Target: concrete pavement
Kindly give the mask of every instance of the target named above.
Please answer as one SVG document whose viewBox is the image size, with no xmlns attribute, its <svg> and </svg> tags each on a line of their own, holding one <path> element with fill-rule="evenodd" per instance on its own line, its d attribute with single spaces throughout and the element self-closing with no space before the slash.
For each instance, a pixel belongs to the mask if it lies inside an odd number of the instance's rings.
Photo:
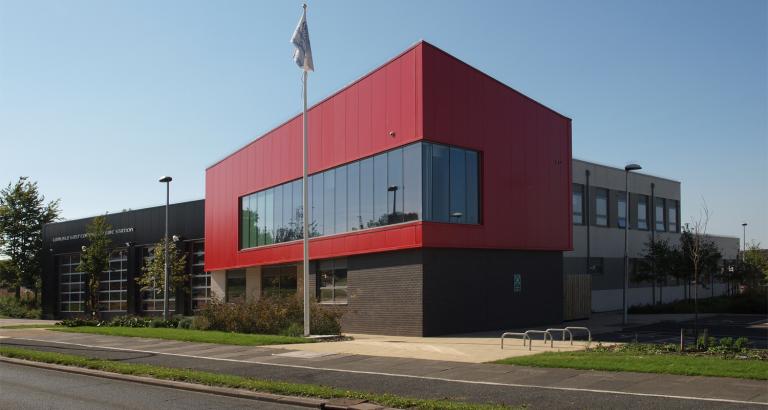
<svg viewBox="0 0 768 410">
<path fill-rule="evenodd" d="M 181 367 L 297 382 L 330 384 L 336 387 L 430 397 L 454 397 L 457 393 L 471 401 L 489 401 L 538 406 L 545 404 L 558 406 L 580 396 L 580 401 L 573 404 L 582 407 L 604 407 L 608 405 L 635 408 L 642 403 L 648 406 L 669 406 L 697 408 L 751 407 L 768 405 L 768 385 L 765 381 L 636 373 L 534 368 L 516 366 L 347 354 L 337 354 L 299 350 L 293 345 L 289 348 L 232 346 L 56 332 L 36 329 L 4 330 L 2 334 L 11 338 L 0 339 L 0 343 L 81 355 L 176 367 Z"/>
</svg>

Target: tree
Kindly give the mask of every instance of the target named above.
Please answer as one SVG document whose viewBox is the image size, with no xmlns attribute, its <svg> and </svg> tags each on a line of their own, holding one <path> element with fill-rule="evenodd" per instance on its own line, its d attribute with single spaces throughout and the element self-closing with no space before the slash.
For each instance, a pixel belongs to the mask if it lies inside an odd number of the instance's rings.
<svg viewBox="0 0 768 410">
<path fill-rule="evenodd" d="M 18 282 L 18 275 L 15 269 L 14 265 L 10 259 L 2 259 L 0 262 L 0 288 L 15 289 L 16 285 Z"/>
<path fill-rule="evenodd" d="M 674 274 L 678 269 L 679 251 L 665 239 L 659 240 L 651 240 L 645 244 L 645 250 L 634 279 L 636 281 L 648 281 L 652 283 L 653 298 L 652 299 L 654 304 L 656 303 L 655 296 L 655 285 L 659 284 L 659 299 L 663 302 L 663 288 L 666 283 L 667 275 Z"/>
<path fill-rule="evenodd" d="M 105 216 L 96 216 L 86 227 L 88 245 L 83 247 L 83 249 L 78 270 L 84 273 L 85 277 L 87 297 L 86 302 L 86 308 L 93 316 L 98 316 L 100 282 L 101 274 L 109 269 L 109 257 L 111 241 L 107 236 L 107 231 L 111 230 L 111 226 L 107 222 Z"/>
<path fill-rule="evenodd" d="M 142 292 L 153 292 L 157 295 L 162 295 L 165 290 L 164 240 L 162 238 L 152 249 L 152 258 L 146 265 L 142 267 L 142 274 L 135 279 Z M 186 255 L 178 249 L 175 241 L 169 241 L 168 245 L 170 286 L 169 293 L 178 288 L 186 289 L 189 282 L 189 275 L 186 268 Z"/>
<path fill-rule="evenodd" d="M 760 248 L 760 243 L 752 242 L 744 253 L 743 257 L 738 266 L 739 278 L 742 283 L 747 285 L 752 289 L 756 289 L 760 286 L 761 282 L 768 282 L 768 256 Z"/>
<path fill-rule="evenodd" d="M 692 274 L 690 282 L 694 283 L 694 320 L 695 328 L 698 329 L 698 289 L 700 282 L 701 274 L 708 271 L 713 272 L 717 268 L 717 264 L 721 256 L 713 242 L 706 238 L 707 229 L 709 218 L 709 212 L 706 203 L 702 203 L 701 211 L 697 217 L 692 218 L 690 225 L 687 224 L 681 236 L 681 252 L 682 254 L 681 263 L 685 271 Z"/>
<path fill-rule="evenodd" d="M 43 252 L 42 229 L 45 224 L 59 220 L 59 199 L 45 203 L 45 198 L 39 191 L 36 182 L 29 181 L 27 177 L 20 177 L 16 184 L 10 183 L 0 193 L 0 252 L 10 258 L 16 277 L 11 284 L 15 291 L 17 299 L 20 295 L 20 288 L 25 287 L 34 290 L 36 303 L 37 302 L 42 283 L 41 278 Z"/>
</svg>

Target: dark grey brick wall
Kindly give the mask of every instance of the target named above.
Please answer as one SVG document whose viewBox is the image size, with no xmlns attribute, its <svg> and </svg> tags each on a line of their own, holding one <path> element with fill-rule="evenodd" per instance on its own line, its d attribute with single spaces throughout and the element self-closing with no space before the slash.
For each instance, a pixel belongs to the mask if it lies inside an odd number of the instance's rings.
<svg viewBox="0 0 768 410">
<path fill-rule="evenodd" d="M 348 258 L 348 305 L 335 307 L 343 312 L 342 326 L 343 332 L 378 334 L 418 336 L 422 335 L 422 295 L 423 283 L 421 250 L 393 252 L 358 256 Z"/>
<path fill-rule="evenodd" d="M 424 336 L 491 330 L 497 330 L 532 325 L 558 324 L 562 320 L 563 304 L 563 260 L 561 252 L 548 252 L 469 249 L 424 249 Z M 520 292 L 514 292 L 513 276 L 516 272 L 521 275 L 522 285 Z"/>
</svg>

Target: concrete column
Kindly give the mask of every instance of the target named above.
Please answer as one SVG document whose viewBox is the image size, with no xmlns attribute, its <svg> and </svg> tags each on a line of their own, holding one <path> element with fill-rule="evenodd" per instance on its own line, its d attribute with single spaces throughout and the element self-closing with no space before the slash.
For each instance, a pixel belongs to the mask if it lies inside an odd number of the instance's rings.
<svg viewBox="0 0 768 410">
<path fill-rule="evenodd" d="M 220 270 L 218 271 L 211 271 L 211 292 L 212 298 L 217 299 L 221 301 L 225 301 L 226 279 L 226 270 Z"/>
<path fill-rule="evenodd" d="M 246 268 L 245 274 L 246 280 L 246 302 L 254 302 L 260 299 L 261 293 L 261 267 L 259 266 L 252 267 Z"/>
</svg>

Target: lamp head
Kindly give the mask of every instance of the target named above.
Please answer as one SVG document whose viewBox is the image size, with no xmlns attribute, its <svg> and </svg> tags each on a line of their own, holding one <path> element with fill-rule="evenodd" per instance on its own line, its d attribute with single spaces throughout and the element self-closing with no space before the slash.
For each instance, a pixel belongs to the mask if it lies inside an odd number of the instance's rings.
<svg viewBox="0 0 768 410">
<path fill-rule="evenodd" d="M 159 179 L 159 182 L 164 183 L 168 183 L 172 181 L 172 177 L 170 176 L 164 176 Z"/>
<path fill-rule="evenodd" d="M 398 190 L 398 186 L 396 185 L 391 185 L 393 186 L 389 186 L 387 190 L 390 192 L 396 191 Z"/>
<path fill-rule="evenodd" d="M 627 165 L 626 165 L 624 169 L 628 172 L 630 171 L 634 171 L 642 169 L 642 167 L 638 164 L 632 163 Z"/>
<path fill-rule="evenodd" d="M 744 223 L 740 224 L 744 227 L 746 227 L 748 224 L 746 222 Z"/>
</svg>

